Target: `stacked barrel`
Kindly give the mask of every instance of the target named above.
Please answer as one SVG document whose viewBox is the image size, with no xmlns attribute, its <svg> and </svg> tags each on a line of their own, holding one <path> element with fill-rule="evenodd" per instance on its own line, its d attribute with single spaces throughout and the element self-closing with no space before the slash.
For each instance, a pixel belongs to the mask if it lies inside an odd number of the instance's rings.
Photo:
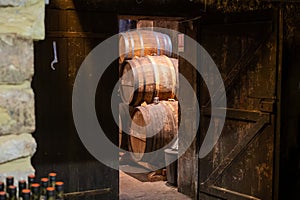
<svg viewBox="0 0 300 200">
<path fill-rule="evenodd" d="M 171 58 L 172 52 L 172 43 L 169 36 L 162 33 L 149 30 L 135 30 L 126 32 L 120 33 L 119 45 L 120 59 L 120 94 L 124 104 L 120 106 L 119 111 L 120 140 L 121 148 L 131 151 L 131 158 L 137 162 L 141 162 L 145 160 L 144 153 L 155 151 L 162 148 L 170 146 L 177 136 L 178 128 L 178 103 L 176 95 L 178 88 L 178 59 Z M 151 163 L 151 159 L 146 159 L 146 161 Z M 129 112 L 127 106 L 123 105 L 130 105 Z M 129 136 L 123 132 L 131 133 Z M 152 163 L 159 163 L 156 160 Z M 130 123 L 130 117 L 133 123 Z"/>
</svg>

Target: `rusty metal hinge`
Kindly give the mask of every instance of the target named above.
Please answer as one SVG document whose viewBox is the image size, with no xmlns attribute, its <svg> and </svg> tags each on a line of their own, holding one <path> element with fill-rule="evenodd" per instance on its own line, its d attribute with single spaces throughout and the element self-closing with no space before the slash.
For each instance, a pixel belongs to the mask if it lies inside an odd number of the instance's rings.
<svg viewBox="0 0 300 200">
<path fill-rule="evenodd" d="M 260 111 L 263 112 L 273 113 L 275 110 L 276 103 L 273 101 L 261 101 L 260 106 Z"/>
</svg>

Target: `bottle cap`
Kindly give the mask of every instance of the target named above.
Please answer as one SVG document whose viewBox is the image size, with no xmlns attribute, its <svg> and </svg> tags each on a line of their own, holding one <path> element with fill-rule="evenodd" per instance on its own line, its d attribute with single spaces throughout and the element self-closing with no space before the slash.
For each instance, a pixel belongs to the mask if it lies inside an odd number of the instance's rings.
<svg viewBox="0 0 300 200">
<path fill-rule="evenodd" d="M 58 182 L 57 181 L 55 185 L 62 186 L 65 184 L 63 183 L 65 182 L 59 181 Z"/>
<path fill-rule="evenodd" d="M 52 187 L 47 187 L 46 191 L 47 190 L 48 191 L 52 191 L 56 190 Z"/>
<path fill-rule="evenodd" d="M 31 191 L 28 189 L 23 189 L 22 192 L 24 194 L 29 193 L 29 195 Z"/>
<path fill-rule="evenodd" d="M 17 186 L 11 185 L 10 184 L 9 189 L 13 190 L 17 188 L 15 187 Z"/>
<path fill-rule="evenodd" d="M 34 183 L 30 186 L 33 188 L 37 188 L 40 187 L 40 184 L 38 183 Z"/>
<path fill-rule="evenodd" d="M 29 176 L 28 174 L 28 178 L 35 178 L 35 174 L 30 174 Z"/>
<path fill-rule="evenodd" d="M 53 172 L 51 172 L 50 174 L 49 172 L 49 177 L 56 176 L 57 176 L 57 174 Z"/>
<path fill-rule="evenodd" d="M 48 182 L 50 180 L 47 178 L 41 178 L 41 182 Z"/>
</svg>

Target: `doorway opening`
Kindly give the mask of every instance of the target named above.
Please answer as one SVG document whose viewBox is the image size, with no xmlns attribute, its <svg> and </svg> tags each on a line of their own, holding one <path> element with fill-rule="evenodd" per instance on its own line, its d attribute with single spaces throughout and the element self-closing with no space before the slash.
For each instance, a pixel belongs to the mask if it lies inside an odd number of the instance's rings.
<svg viewBox="0 0 300 200">
<path fill-rule="evenodd" d="M 120 91 L 121 103 L 119 107 L 119 142 L 120 152 L 119 156 L 120 176 L 120 199 L 135 199 L 140 197 L 144 199 L 156 199 L 163 194 L 164 198 L 181 199 L 190 199 L 177 191 L 178 163 L 177 164 L 178 150 L 178 121 L 179 117 L 177 96 L 176 95 L 179 87 L 178 74 L 178 35 L 170 30 L 178 31 L 179 25 L 177 18 L 164 18 L 129 16 L 119 16 L 119 31 L 120 35 L 119 44 L 120 58 L 119 63 Z M 156 156 L 147 154 L 158 150 L 163 149 L 164 155 Z M 167 159 L 171 159 L 176 160 L 169 165 L 166 166 Z"/>
</svg>

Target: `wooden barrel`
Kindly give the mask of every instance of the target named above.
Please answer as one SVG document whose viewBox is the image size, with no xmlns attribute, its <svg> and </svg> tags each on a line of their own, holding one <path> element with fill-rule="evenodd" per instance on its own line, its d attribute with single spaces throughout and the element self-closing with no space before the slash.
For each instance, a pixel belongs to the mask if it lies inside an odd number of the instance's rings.
<svg viewBox="0 0 300 200">
<path fill-rule="evenodd" d="M 131 123 L 131 116 L 133 112 L 133 107 L 131 106 L 129 106 L 123 103 L 122 103 L 120 104 L 119 105 L 119 148 L 121 148 L 125 150 L 128 150 L 128 142 L 129 138 L 128 136 L 130 128 Z"/>
<path fill-rule="evenodd" d="M 149 104 L 153 102 L 154 97 L 159 97 L 160 100 L 176 99 L 175 95 L 177 91 L 178 83 L 178 59 L 170 58 L 166 56 L 147 56 L 145 57 L 136 58 L 131 60 L 127 60 L 123 68 L 120 86 L 121 97 L 124 103 L 129 104 L 133 106 L 137 106 L 144 102 L 144 101 Z"/>
<path fill-rule="evenodd" d="M 178 133 L 178 101 L 161 101 L 157 104 L 149 104 L 145 106 L 140 106 L 135 108 L 132 115 L 132 121 L 130 133 L 129 148 L 131 152 L 131 156 L 134 161 L 143 161 L 151 163 L 164 163 L 164 159 L 160 160 L 154 156 L 150 158 L 143 153 L 152 152 L 162 148 L 166 148 L 170 147 L 172 140 L 177 137 Z"/>
<path fill-rule="evenodd" d="M 120 59 L 120 63 L 124 62 L 125 59 L 130 59 L 136 57 L 134 56 L 142 57 L 140 56 L 155 55 L 164 55 L 171 56 L 172 52 L 172 43 L 170 37 L 167 35 L 159 32 L 148 30 L 133 30 L 135 31 L 131 31 L 120 33 L 119 44 Z M 125 54 L 121 54 L 121 52 L 125 52 Z"/>
</svg>

